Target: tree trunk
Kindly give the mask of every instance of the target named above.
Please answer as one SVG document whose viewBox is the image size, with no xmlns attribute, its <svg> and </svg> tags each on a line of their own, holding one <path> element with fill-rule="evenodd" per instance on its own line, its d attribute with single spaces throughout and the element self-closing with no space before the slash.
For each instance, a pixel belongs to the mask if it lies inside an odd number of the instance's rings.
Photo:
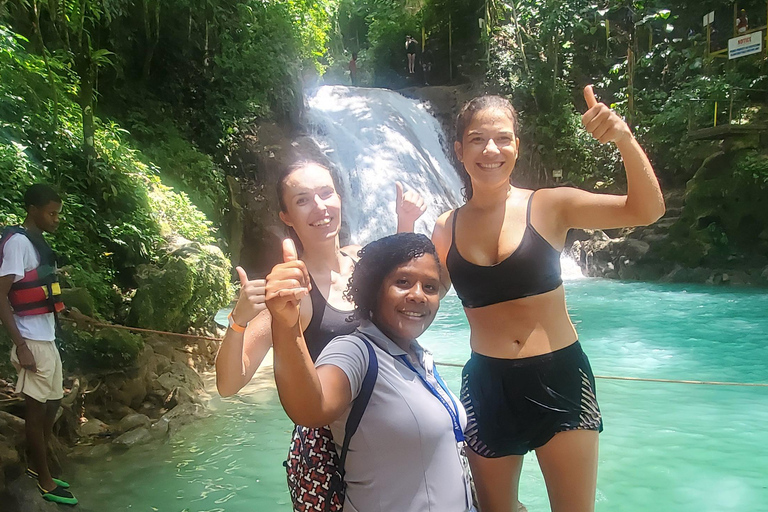
<svg viewBox="0 0 768 512">
<path fill-rule="evenodd" d="M 80 54 L 76 56 L 76 69 L 80 79 L 80 88 L 78 96 L 78 102 L 81 108 L 82 114 L 83 136 L 83 150 L 88 161 L 89 169 L 96 157 L 94 138 L 95 133 L 94 114 L 94 99 L 95 68 L 91 61 L 89 47 L 86 45 Z"/>
</svg>

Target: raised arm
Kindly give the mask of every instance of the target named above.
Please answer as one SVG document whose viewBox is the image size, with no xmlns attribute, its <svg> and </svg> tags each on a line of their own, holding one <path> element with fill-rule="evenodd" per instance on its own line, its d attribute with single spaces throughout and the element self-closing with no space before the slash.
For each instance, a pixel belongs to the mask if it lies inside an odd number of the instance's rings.
<svg viewBox="0 0 768 512">
<path fill-rule="evenodd" d="M 302 298 L 309 293 L 310 279 L 304 263 L 298 259 L 293 241 L 286 239 L 283 246 L 284 263 L 277 265 L 267 277 L 266 292 L 266 303 L 272 318 L 271 326 L 274 351 L 274 374 L 280 400 L 287 414 L 295 423 L 310 427 L 317 427 L 330 424 L 341 415 L 352 400 L 349 378 L 340 368 L 330 365 L 315 368 L 306 346 L 301 326 L 299 306 Z"/>
<path fill-rule="evenodd" d="M 397 225 L 397 233 L 409 232 L 413 232 L 416 220 L 426 211 L 426 206 L 422 197 L 416 191 L 412 190 L 405 191 L 401 182 L 396 181 L 396 203 Z"/>
<path fill-rule="evenodd" d="M 582 117 L 582 122 L 589 133 L 602 143 L 612 142 L 616 144 L 621 154 L 627 177 L 627 195 L 596 194 L 573 188 L 563 187 L 551 190 L 547 195 L 552 203 L 548 204 L 557 212 L 559 222 L 562 228 L 604 229 L 652 224 L 665 213 L 664 199 L 650 161 L 623 120 L 603 103 L 598 103 L 591 86 L 584 88 L 584 95 L 587 102 L 588 110 Z"/>
<path fill-rule="evenodd" d="M 266 281 L 262 279 L 249 280 L 243 268 L 237 267 L 241 285 L 239 298 L 232 312 L 232 318 L 237 327 L 245 327 L 244 333 L 229 327 L 219 348 L 216 360 L 216 382 L 219 393 L 223 396 L 230 396 L 238 392 L 249 383 L 260 366 L 272 345 L 271 318 L 265 304 L 265 291 Z M 311 305 L 301 310 L 311 316 Z"/>
</svg>

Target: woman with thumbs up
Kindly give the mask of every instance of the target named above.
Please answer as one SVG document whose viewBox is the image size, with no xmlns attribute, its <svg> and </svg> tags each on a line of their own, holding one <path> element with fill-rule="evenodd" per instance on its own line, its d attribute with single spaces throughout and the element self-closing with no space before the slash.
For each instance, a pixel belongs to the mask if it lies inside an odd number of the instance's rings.
<svg viewBox="0 0 768 512">
<path fill-rule="evenodd" d="M 353 271 L 359 246 L 353 245 L 341 247 L 339 237 L 341 225 L 341 198 L 338 193 L 330 170 L 317 162 L 302 160 L 285 169 L 277 181 L 277 194 L 280 210 L 279 216 L 288 228 L 310 275 L 310 293 L 301 301 L 301 323 L 311 356 L 314 360 L 330 340 L 339 335 L 352 333 L 359 323 L 350 319 L 354 307 L 343 295 Z M 265 279 L 250 280 L 242 268 L 237 267 L 241 288 L 237 303 L 229 317 L 229 326 L 216 358 L 216 385 L 221 396 L 230 396 L 236 393 L 250 381 L 272 345 L 270 317 L 265 305 Z M 397 232 L 413 231 L 414 223 L 426 209 L 423 199 L 414 191 L 405 191 L 399 181 L 396 185 Z"/>
<path fill-rule="evenodd" d="M 466 204 L 439 217 L 432 237 L 446 272 L 442 273 L 446 290 L 453 283 L 470 323 L 472 355 L 462 374 L 462 400 L 468 412 L 467 443 L 482 512 L 508 512 L 516 510 L 519 480 L 524 454 L 534 450 L 546 482 L 551 508 L 554 512 L 585 512 L 594 511 L 599 437 L 603 422 L 595 395 L 594 377 L 566 309 L 559 259 L 569 228 L 602 229 L 646 225 L 656 221 L 665 211 L 663 196 L 649 160 L 622 118 L 596 99 L 590 85 L 583 90 L 588 109 L 581 119 L 587 131 L 602 143 L 614 143 L 620 151 L 627 175 L 627 195 L 597 194 L 569 187 L 528 190 L 511 185 L 519 148 L 517 113 L 509 100 L 498 96 L 482 96 L 469 101 L 458 115 L 454 148 L 461 167 Z"/>
</svg>

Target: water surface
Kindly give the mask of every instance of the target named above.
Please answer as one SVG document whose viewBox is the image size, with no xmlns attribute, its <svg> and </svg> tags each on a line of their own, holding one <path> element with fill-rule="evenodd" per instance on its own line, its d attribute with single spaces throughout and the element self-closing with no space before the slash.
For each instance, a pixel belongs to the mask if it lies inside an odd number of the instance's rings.
<svg viewBox="0 0 768 512">
<path fill-rule="evenodd" d="M 710 512 L 768 510 L 768 388 L 706 386 L 597 379 L 597 390 L 606 429 L 601 435 L 597 512 L 636 512 L 641 511 Z M 768 294 L 761 291 L 584 279 L 566 282 L 568 306 L 596 375 L 736 382 L 768 382 Z M 213 415 L 187 427 L 169 444 L 136 448 L 126 453 L 76 467 L 73 480 L 74 490 L 86 510 L 186 512 L 290 512 L 283 465 L 292 426 L 282 411 L 275 391 L 262 383 L 248 396 L 231 399 L 212 398 Z M 421 340 L 442 362 L 463 363 L 469 355 L 467 322 L 454 294 L 445 298 L 437 320 Z M 531 512 L 549 511 L 544 483 L 533 455 L 526 457 L 519 495 Z M 446 367 L 440 372 L 457 392 L 460 369 Z"/>
</svg>

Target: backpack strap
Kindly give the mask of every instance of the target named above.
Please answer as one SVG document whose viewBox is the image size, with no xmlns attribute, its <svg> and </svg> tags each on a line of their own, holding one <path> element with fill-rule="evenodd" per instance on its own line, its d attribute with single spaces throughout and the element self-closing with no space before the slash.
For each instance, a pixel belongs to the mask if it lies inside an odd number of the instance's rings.
<svg viewBox="0 0 768 512">
<path fill-rule="evenodd" d="M 369 357 L 368 366 L 359 394 L 354 402 L 346 423 L 345 430 L 345 437 L 340 457 L 339 468 L 340 473 L 343 478 L 345 472 L 344 467 L 350 441 L 357 429 L 367 406 L 370 400 L 378 374 L 378 362 L 377 357 L 373 348 L 366 336 L 360 333 L 360 338 L 365 344 L 367 348 Z"/>
</svg>

